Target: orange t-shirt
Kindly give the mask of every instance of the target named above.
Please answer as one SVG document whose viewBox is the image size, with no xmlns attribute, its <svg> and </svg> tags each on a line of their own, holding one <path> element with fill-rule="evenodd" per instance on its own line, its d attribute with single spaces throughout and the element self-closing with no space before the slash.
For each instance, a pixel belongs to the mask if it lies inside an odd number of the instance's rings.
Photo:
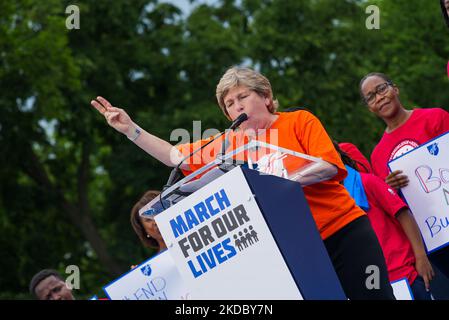
<svg viewBox="0 0 449 320">
<path fill-rule="evenodd" d="M 269 129 L 257 135 L 257 140 L 273 144 L 269 137 L 273 134 L 273 129 L 277 130 L 277 145 L 281 147 L 316 157 L 335 165 L 339 172 L 332 179 L 303 187 L 304 193 L 319 231 L 323 240 L 327 238 L 357 218 L 366 213 L 358 207 L 345 188 L 338 182 L 343 180 L 347 174 L 345 167 L 320 121 L 312 113 L 302 110 L 292 112 L 277 112 L 278 118 Z M 213 142 L 187 161 L 191 171 L 183 170 L 184 174 L 189 174 L 215 159 L 216 155 L 221 151 L 222 137 Z M 229 137 L 231 147 L 227 151 L 239 147 L 248 142 L 247 137 L 240 132 L 230 132 Z M 190 144 L 178 145 L 177 147 L 183 155 L 187 155 L 209 141 L 214 137 L 208 139 L 200 140 Z"/>
</svg>

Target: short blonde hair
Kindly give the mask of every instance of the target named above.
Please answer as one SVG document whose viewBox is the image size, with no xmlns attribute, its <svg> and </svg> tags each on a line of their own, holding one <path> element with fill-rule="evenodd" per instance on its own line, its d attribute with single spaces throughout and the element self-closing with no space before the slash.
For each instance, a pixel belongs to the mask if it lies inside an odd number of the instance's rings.
<svg viewBox="0 0 449 320">
<path fill-rule="evenodd" d="M 226 71 L 218 83 L 216 90 L 216 97 L 220 108 L 227 118 L 230 119 L 224 102 L 224 98 L 231 89 L 238 86 L 245 86 L 247 87 L 261 96 L 269 99 L 270 103 L 267 107 L 270 113 L 274 113 L 278 107 L 278 101 L 273 98 L 272 88 L 270 82 L 266 77 L 252 69 L 244 67 L 240 67 L 234 66 Z"/>
</svg>

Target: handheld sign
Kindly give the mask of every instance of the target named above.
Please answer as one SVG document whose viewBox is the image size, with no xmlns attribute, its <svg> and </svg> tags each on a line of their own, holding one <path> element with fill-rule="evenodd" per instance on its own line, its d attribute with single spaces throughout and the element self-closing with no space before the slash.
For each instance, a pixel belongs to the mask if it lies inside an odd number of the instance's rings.
<svg viewBox="0 0 449 320">
<path fill-rule="evenodd" d="M 165 250 L 156 256 L 146 261 L 103 288 L 107 295 L 112 300 L 185 300 L 189 298 L 189 293 L 169 253 Z"/>
<path fill-rule="evenodd" d="M 390 283 L 392 287 L 394 295 L 397 301 L 398 300 L 414 300 L 413 294 L 412 292 L 408 281 L 407 278 L 403 278 Z"/>
<path fill-rule="evenodd" d="M 414 216 L 423 237 L 428 253 L 437 250 L 449 244 L 449 132 L 416 148 L 389 162 L 389 167 L 391 171 L 400 170 L 409 177 L 409 183 L 407 187 L 400 189 L 403 194 L 410 209 Z"/>
</svg>

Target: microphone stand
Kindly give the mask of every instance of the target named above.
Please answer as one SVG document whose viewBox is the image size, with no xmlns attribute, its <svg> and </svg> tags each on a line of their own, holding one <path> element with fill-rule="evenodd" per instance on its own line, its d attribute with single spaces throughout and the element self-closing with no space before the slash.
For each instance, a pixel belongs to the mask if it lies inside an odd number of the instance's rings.
<svg viewBox="0 0 449 320">
<path fill-rule="evenodd" d="M 197 149 L 187 156 L 183 158 L 180 162 L 172 171 L 166 184 L 164 185 L 163 190 L 167 189 L 182 178 L 182 173 L 180 167 L 184 162 L 186 160 L 191 157 L 198 152 L 203 149 L 208 145 L 219 138 L 225 133 L 225 139 L 223 142 L 221 149 L 221 153 L 217 155 L 217 158 L 222 161 L 222 165 L 226 164 L 223 159 L 228 142 L 228 130 L 235 130 L 242 123 L 248 119 L 247 113 L 242 113 L 237 117 L 228 129 L 221 133 L 217 136 L 204 145 Z"/>
</svg>

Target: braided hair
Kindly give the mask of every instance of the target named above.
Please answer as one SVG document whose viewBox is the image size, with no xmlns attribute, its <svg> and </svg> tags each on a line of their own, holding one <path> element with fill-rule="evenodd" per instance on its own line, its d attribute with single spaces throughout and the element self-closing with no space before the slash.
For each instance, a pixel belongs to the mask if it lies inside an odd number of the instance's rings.
<svg viewBox="0 0 449 320">
<path fill-rule="evenodd" d="M 347 165 L 357 171 L 359 171 L 359 169 L 357 165 L 357 162 L 352 159 L 349 155 L 340 148 L 338 142 L 334 140 L 332 140 L 334 146 L 336 150 L 339 154 L 344 164 Z"/>
</svg>

